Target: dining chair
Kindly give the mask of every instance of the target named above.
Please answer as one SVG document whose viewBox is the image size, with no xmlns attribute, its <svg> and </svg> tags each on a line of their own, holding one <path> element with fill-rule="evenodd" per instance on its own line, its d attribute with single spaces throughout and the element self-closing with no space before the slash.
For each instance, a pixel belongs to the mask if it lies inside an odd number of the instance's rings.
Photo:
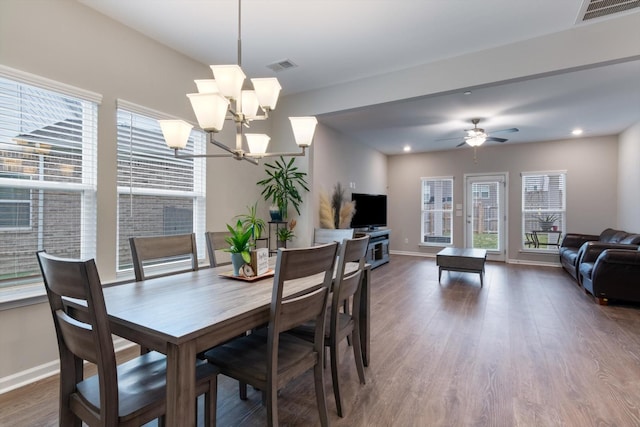
<svg viewBox="0 0 640 427">
<path fill-rule="evenodd" d="M 187 234 L 163 236 L 145 237 L 132 237 L 129 239 L 131 250 L 134 270 L 136 281 L 144 280 L 148 278 L 174 274 L 181 272 L 198 270 L 198 260 L 195 233 Z M 181 268 L 150 275 L 145 274 L 145 266 L 166 262 L 179 260 L 189 258 L 191 262 L 191 268 Z"/>
<path fill-rule="evenodd" d="M 213 364 L 219 368 L 221 373 L 261 390 L 266 401 L 268 426 L 278 426 L 277 392 L 291 380 L 313 368 L 316 399 L 322 427 L 329 425 L 324 387 L 323 356 L 324 318 L 327 306 L 329 289 L 332 281 L 338 243 L 334 242 L 328 244 L 309 248 L 282 249 L 278 252 L 272 294 L 269 323 L 267 328 L 260 329 L 246 336 L 240 337 L 206 352 L 205 357 Z M 316 323 L 313 343 L 282 332 L 314 319 Z M 284 297 L 286 287 L 295 279 L 306 280 L 309 284 L 304 291 Z"/>
<path fill-rule="evenodd" d="M 83 421 L 90 426 L 139 426 L 157 418 L 163 424 L 166 407 L 166 357 L 158 352 L 149 352 L 120 365 L 116 365 L 116 358 L 101 283 L 94 260 L 83 261 L 58 258 L 41 251 L 37 255 L 54 322 L 57 337 L 60 361 L 59 425 L 80 427 Z M 216 426 L 217 369 L 205 361 L 194 361 L 196 365 L 196 393 L 205 395 L 204 415 L 206 426 Z M 69 308 L 63 301 L 68 298 L 81 301 L 87 308 L 86 312 Z M 96 364 L 97 374 L 83 379 L 84 361 Z"/>
<path fill-rule="evenodd" d="M 369 240 L 369 235 L 358 238 L 344 240 L 340 248 L 331 299 L 331 305 L 324 320 L 330 326 L 325 331 L 324 345 L 329 348 L 330 354 L 333 389 L 337 408 L 338 415 L 343 418 L 343 401 L 340 389 L 340 377 L 338 373 L 339 361 L 339 354 L 338 349 L 340 342 L 346 338 L 351 337 L 354 358 L 359 379 L 361 384 L 365 384 L 364 366 L 361 346 L 359 318 L 356 314 L 360 312 L 360 294 L 365 265 L 365 257 Z M 310 341 L 314 340 L 315 324 L 307 323 L 289 331 L 289 333 Z M 353 261 L 359 265 L 356 270 L 345 273 L 347 264 Z M 345 305 L 350 305 L 348 310 L 344 309 Z"/>
<path fill-rule="evenodd" d="M 229 259 L 222 262 L 220 261 L 219 257 L 216 256 L 216 252 L 220 251 L 223 248 L 228 248 L 229 246 L 225 239 L 231 235 L 230 233 L 225 231 L 221 232 L 212 232 L 208 231 L 204 233 L 207 246 L 210 267 L 213 267 L 226 265 L 230 265 L 231 263 L 230 257 L 226 257 Z"/>
</svg>

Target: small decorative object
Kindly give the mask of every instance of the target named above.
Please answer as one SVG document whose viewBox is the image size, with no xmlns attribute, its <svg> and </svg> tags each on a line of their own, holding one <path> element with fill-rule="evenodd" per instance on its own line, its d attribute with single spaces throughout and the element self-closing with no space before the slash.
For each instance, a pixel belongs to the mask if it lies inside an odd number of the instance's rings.
<svg viewBox="0 0 640 427">
<path fill-rule="evenodd" d="M 293 232 L 294 229 L 297 223 L 295 219 L 292 219 L 287 225 L 287 226 L 280 228 L 277 230 L 277 234 L 278 242 L 282 242 L 283 243 L 287 241 L 292 240 L 295 236 Z"/>
<path fill-rule="evenodd" d="M 244 277 L 252 277 L 256 275 L 253 268 L 250 264 L 243 264 L 240 270 L 240 275 Z"/>
<path fill-rule="evenodd" d="M 228 224 L 226 226 L 231 235 L 224 240 L 231 246 L 224 250 L 231 253 L 231 259 L 234 270 L 234 275 L 238 276 L 243 265 L 251 262 L 250 249 L 251 251 L 251 240 L 253 232 L 253 224 L 246 227 L 243 225 L 241 220 L 238 220 L 234 228 Z"/>
<path fill-rule="evenodd" d="M 261 275 L 266 273 L 269 269 L 269 250 L 266 248 L 260 248 L 251 251 L 251 266 L 256 275 Z"/>
<path fill-rule="evenodd" d="M 344 190 L 339 182 L 335 186 L 330 201 L 326 193 L 320 192 L 320 225 L 322 228 L 335 229 L 341 229 L 350 228 L 352 219 L 355 212 L 355 201 L 347 201 L 344 197 Z"/>
<path fill-rule="evenodd" d="M 543 231 L 551 231 L 555 221 L 559 219 L 559 216 L 556 214 L 549 214 L 545 215 L 538 215 L 538 219 L 540 228 Z"/>
<path fill-rule="evenodd" d="M 269 177 L 256 183 L 264 187 L 262 195 L 266 201 L 271 201 L 273 205 L 277 206 L 280 213 L 280 220 L 286 220 L 289 203 L 295 208 L 296 212 L 300 215 L 299 207 L 302 202 L 301 191 L 298 187 L 309 192 L 305 178 L 306 172 L 300 172 L 294 164 L 295 158 L 291 158 L 287 163 L 282 156 L 273 164 L 265 163 L 265 170 Z"/>
</svg>

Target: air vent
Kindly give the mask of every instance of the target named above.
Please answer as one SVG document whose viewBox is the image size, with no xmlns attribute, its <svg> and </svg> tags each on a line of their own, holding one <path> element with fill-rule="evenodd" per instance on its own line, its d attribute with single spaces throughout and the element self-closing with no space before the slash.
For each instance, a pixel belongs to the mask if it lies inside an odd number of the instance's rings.
<svg viewBox="0 0 640 427">
<path fill-rule="evenodd" d="M 594 19 L 629 11 L 633 9 L 640 8 L 640 0 L 584 0 L 578 16 L 578 23 L 588 21 Z"/>
<path fill-rule="evenodd" d="M 267 65 L 267 69 L 268 68 L 275 72 L 279 72 L 297 67 L 297 64 L 296 64 L 291 61 L 287 59 L 280 61 Z"/>
</svg>

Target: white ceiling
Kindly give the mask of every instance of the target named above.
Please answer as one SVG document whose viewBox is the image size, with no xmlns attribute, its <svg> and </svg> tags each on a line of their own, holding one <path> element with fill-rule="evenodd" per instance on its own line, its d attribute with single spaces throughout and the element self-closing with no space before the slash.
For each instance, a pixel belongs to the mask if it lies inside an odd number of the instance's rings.
<svg viewBox="0 0 640 427">
<path fill-rule="evenodd" d="M 283 95 L 321 88 L 507 44 L 573 28 L 576 24 L 584 0 L 242 0 L 242 67 L 250 77 L 277 76 L 283 87 Z M 479 126 L 488 131 L 517 127 L 521 132 L 494 136 L 509 138 L 508 143 L 566 139 L 573 127 L 582 127 L 587 135 L 617 134 L 640 119 L 640 60 L 559 75 L 473 89 L 470 95 L 459 93 L 414 99 L 357 110 L 321 115 L 321 122 L 387 154 L 399 154 L 405 144 L 411 145 L 413 152 L 452 149 L 460 142 L 473 117 L 482 118 Z M 238 14 L 237 0 L 77 0 L 82 3 L 204 64 L 236 63 L 237 59 Z M 297 68 L 274 74 L 266 65 L 287 59 L 297 64 Z M 436 141 L 460 136 L 459 140 Z"/>
</svg>

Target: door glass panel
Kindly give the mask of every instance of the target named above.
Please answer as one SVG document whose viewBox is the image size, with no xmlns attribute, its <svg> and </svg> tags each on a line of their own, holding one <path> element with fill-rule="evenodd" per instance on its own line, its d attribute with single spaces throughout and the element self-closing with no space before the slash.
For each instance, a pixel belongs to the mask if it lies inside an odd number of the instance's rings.
<svg viewBox="0 0 640 427">
<path fill-rule="evenodd" d="M 500 234 L 499 218 L 501 217 L 499 203 L 499 195 L 500 187 L 499 182 L 474 182 L 472 185 L 472 215 L 471 222 L 473 238 L 473 248 L 492 250 L 499 250 Z"/>
</svg>

